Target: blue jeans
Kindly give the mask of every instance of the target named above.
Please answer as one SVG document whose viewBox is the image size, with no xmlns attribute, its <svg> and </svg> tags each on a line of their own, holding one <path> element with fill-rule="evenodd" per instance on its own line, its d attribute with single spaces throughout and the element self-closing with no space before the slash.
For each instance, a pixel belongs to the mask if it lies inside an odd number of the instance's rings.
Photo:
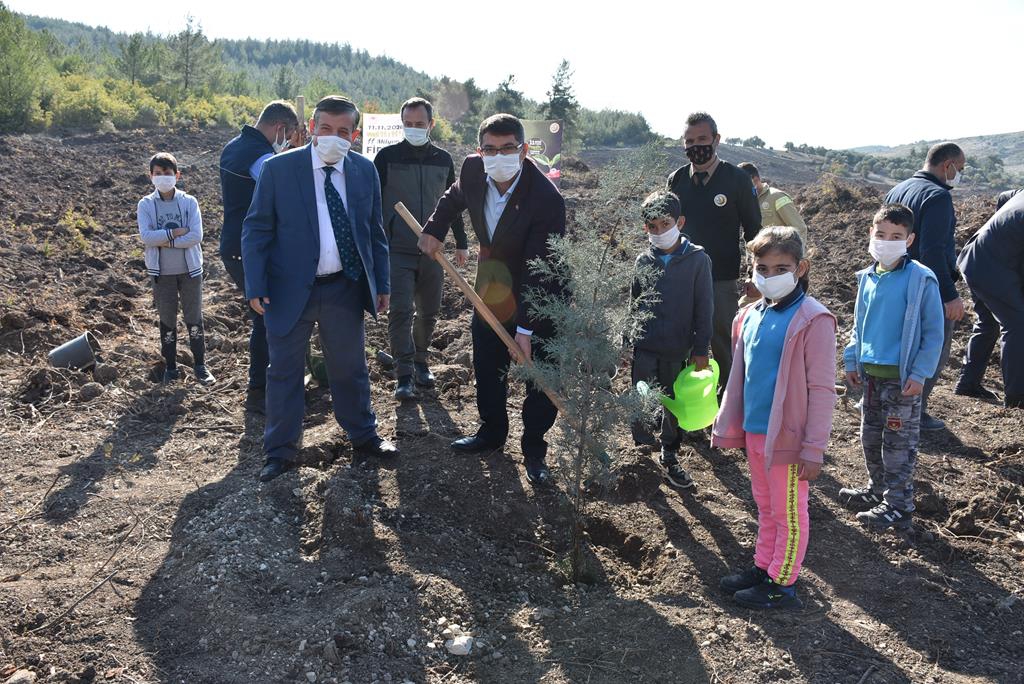
<svg viewBox="0 0 1024 684">
<path fill-rule="evenodd" d="M 252 322 L 252 327 L 249 340 L 249 388 L 264 388 L 266 384 L 267 367 L 269 363 L 269 355 L 267 345 L 267 333 L 263 317 L 251 308 L 246 299 L 245 306 Z M 245 291 L 243 261 L 229 257 L 222 257 L 222 262 L 227 272 L 245 299 Z"/>
<path fill-rule="evenodd" d="M 267 458 L 294 462 L 301 445 L 305 400 L 304 383 L 306 352 L 314 324 L 318 325 L 320 342 L 324 355 L 329 380 L 335 418 L 355 446 L 361 446 L 376 438 L 376 418 L 371 406 L 369 378 L 365 355 L 364 313 L 363 309 L 365 282 L 354 282 L 343 276 L 331 282 L 313 285 L 308 302 L 296 325 L 284 336 L 267 335 L 270 363 L 267 373 L 264 449 Z"/>
</svg>

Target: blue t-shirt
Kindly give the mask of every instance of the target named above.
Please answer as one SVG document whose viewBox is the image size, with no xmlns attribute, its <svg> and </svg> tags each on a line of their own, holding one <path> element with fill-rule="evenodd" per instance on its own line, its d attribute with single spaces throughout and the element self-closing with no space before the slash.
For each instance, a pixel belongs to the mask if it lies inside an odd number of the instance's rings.
<svg viewBox="0 0 1024 684">
<path fill-rule="evenodd" d="M 656 249 L 656 253 L 660 258 L 666 267 L 674 256 L 684 253 L 688 246 L 688 239 L 683 238 L 679 246 L 672 252 L 667 254 Z"/>
<path fill-rule="evenodd" d="M 904 259 L 897 268 L 891 271 L 878 272 L 877 268 L 868 275 L 859 294 L 859 305 L 865 311 L 860 336 L 860 359 L 862 364 L 875 365 L 899 366 L 903 323 L 907 312 L 909 279 L 910 275 Z"/>
<path fill-rule="evenodd" d="M 756 434 L 767 434 L 768 426 L 781 359 L 789 325 L 805 295 L 802 290 L 798 289 L 773 306 L 767 306 L 764 301 L 751 307 L 743 321 L 741 331 L 744 348 L 744 415 L 743 428 L 745 432 Z"/>
</svg>

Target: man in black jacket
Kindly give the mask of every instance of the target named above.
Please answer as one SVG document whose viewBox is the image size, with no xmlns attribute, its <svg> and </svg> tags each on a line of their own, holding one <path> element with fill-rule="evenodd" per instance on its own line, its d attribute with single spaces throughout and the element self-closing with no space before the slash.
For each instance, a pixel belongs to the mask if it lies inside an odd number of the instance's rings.
<svg viewBox="0 0 1024 684">
<path fill-rule="evenodd" d="M 373 160 L 380 177 L 385 231 L 388 237 L 391 269 L 391 298 L 388 323 L 391 352 L 396 365 L 397 385 L 394 395 L 399 401 L 416 398 L 414 385 L 431 388 L 435 380 L 428 367 L 428 350 L 441 305 L 444 274 L 437 261 L 421 253 L 417 246 L 417 238 L 394 209 L 395 203 L 401 201 L 421 224 L 427 219 L 446 189 L 456 181 L 452 156 L 429 141 L 429 135 L 434 125 L 431 102 L 417 97 L 406 101 L 400 109 L 406 140 L 382 149 Z M 462 267 L 468 258 L 468 245 L 461 213 L 455 217 L 450 225 L 456 241 L 456 263 Z"/>
<path fill-rule="evenodd" d="M 239 134 L 223 148 L 220 159 L 220 174 L 224 212 L 220 246 L 220 254 L 225 270 L 245 298 L 245 282 L 241 251 L 242 224 L 250 205 L 262 164 L 276 153 L 305 144 L 304 134 L 292 105 L 284 101 L 274 101 L 265 106 L 255 126 L 245 125 Z M 252 324 L 249 342 L 250 360 L 248 390 L 245 406 L 247 410 L 264 414 L 265 404 L 266 369 L 269 363 L 265 325 L 262 317 L 246 304 Z"/>
<path fill-rule="evenodd" d="M 898 184 L 887 194 L 885 202 L 901 204 L 910 208 L 914 215 L 913 233 L 917 236 L 908 248 L 908 256 L 922 263 L 934 272 L 938 281 L 945 312 L 945 337 L 938 368 L 934 376 L 926 381 L 922 395 L 921 430 L 941 430 L 945 422 L 928 414 L 928 399 L 942 371 L 948 363 L 955 324 L 964 317 L 964 304 L 957 291 L 956 282 L 961 278 L 956 265 L 955 231 L 956 217 L 950 190 L 959 183 L 965 163 L 965 156 L 961 148 L 953 142 L 935 144 L 929 150 L 923 168 L 908 179 Z"/>
<path fill-rule="evenodd" d="M 742 257 L 741 226 L 743 241 L 750 242 L 761 229 L 761 215 L 756 193 L 750 177 L 745 171 L 719 158 L 717 150 L 721 139 L 714 119 L 704 111 L 689 115 L 684 135 L 685 154 L 691 162 L 672 172 L 668 178 L 668 189 L 678 196 L 686 221 L 683 232 L 692 242 L 703 247 L 711 260 L 714 296 L 713 336 L 710 349 L 720 368 L 720 388 L 725 386 L 731 367 L 731 326 L 737 311 L 738 292 L 737 283 L 741 271 Z"/>
<path fill-rule="evenodd" d="M 966 350 L 964 366 L 956 390 L 958 394 L 987 398 L 994 396 L 981 385 L 989 357 L 1002 330 L 1001 366 L 1005 395 L 1004 402 L 1007 407 L 1024 407 L 1024 192 L 1012 195 L 994 215 L 967 243 L 959 255 L 958 264 L 971 290 L 977 320 Z"/>
<path fill-rule="evenodd" d="M 514 336 L 522 354 L 529 358 L 533 352 L 532 336 L 548 337 L 553 331 L 550 321 L 538 319 L 523 298 L 528 289 L 542 287 L 552 291 L 559 286 L 537 275 L 527 266 L 532 259 L 549 259 L 549 236 L 565 234 L 566 204 L 556 188 L 527 156 L 529 151 L 521 121 L 509 114 L 496 114 L 480 125 L 478 155 L 467 156 L 457 181 L 445 192 L 425 227 L 418 245 L 425 255 L 440 251 L 445 235 L 456 216 L 467 209 L 480 246 L 475 289 L 487 306 Z M 502 449 L 509 430 L 507 407 L 507 371 L 511 360 L 508 350 L 479 315 L 472 318 L 473 356 L 480 426 L 476 434 L 454 441 L 451 448 L 465 453 Z M 557 410 L 545 394 L 530 382 L 523 406 L 523 433 L 521 444 L 529 483 L 545 484 L 550 478 L 545 462 L 547 446 L 544 436 L 557 417 Z"/>
</svg>

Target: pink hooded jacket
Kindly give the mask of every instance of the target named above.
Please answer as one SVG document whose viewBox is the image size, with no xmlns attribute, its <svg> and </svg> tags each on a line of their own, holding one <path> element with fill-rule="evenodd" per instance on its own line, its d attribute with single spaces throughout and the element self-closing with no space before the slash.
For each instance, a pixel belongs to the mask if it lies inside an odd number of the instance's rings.
<svg viewBox="0 0 1024 684">
<path fill-rule="evenodd" d="M 836 397 L 836 320 L 824 305 L 807 295 L 793 316 L 786 333 L 769 420 L 765 449 L 765 456 L 768 467 L 774 464 L 792 464 L 804 461 L 821 463 L 829 440 Z M 749 306 L 739 311 L 733 323 L 733 363 L 721 406 L 712 430 L 712 446 L 723 448 L 741 448 L 745 446 L 743 389 L 745 372 L 743 340 L 741 333 L 742 322 Z"/>
</svg>

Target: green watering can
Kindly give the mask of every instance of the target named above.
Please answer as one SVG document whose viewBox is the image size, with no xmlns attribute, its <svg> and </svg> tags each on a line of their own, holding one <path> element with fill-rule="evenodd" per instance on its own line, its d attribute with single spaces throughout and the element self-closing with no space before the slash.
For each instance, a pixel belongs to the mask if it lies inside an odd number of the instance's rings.
<svg viewBox="0 0 1024 684">
<path fill-rule="evenodd" d="M 698 372 L 692 364 L 684 368 L 677 377 L 673 385 L 674 399 L 664 395 L 658 396 L 662 403 L 677 419 L 681 429 L 690 432 L 704 429 L 712 424 L 718 412 L 717 388 L 720 372 L 716 361 L 712 358 L 707 369 Z M 643 395 L 653 391 L 646 382 L 639 382 L 636 389 Z"/>
</svg>

